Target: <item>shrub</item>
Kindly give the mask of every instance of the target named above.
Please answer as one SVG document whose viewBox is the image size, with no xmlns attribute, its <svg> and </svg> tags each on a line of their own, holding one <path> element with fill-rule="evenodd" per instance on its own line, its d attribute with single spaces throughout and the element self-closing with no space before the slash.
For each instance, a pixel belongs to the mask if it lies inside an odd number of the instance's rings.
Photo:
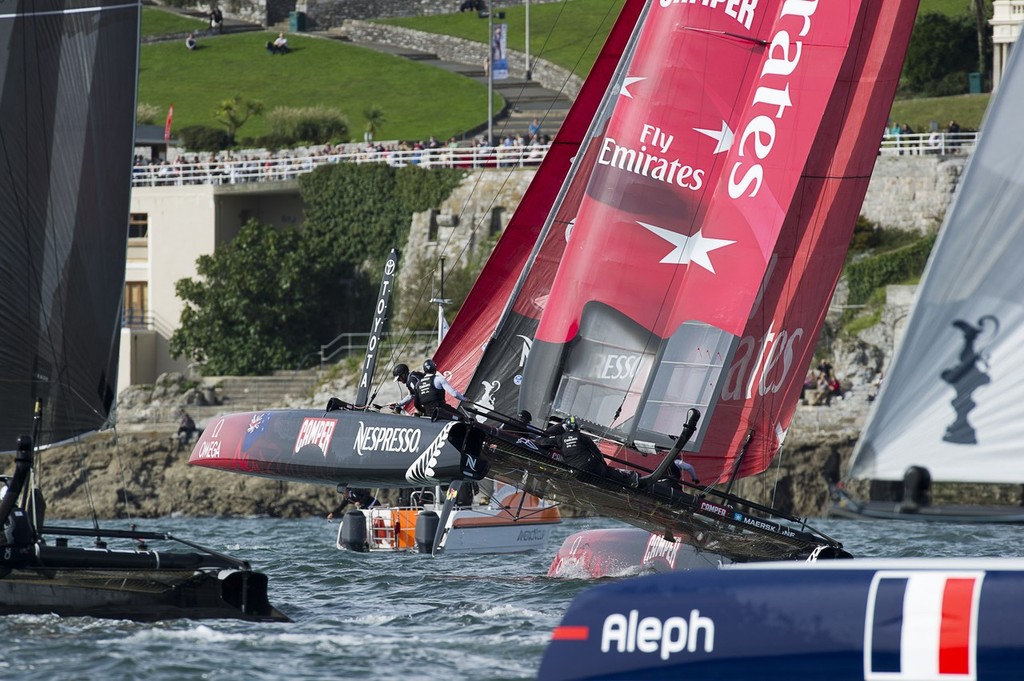
<svg viewBox="0 0 1024 681">
<path fill-rule="evenodd" d="M 301 143 L 321 144 L 329 142 L 349 142 L 349 123 L 347 117 L 339 111 L 320 106 L 302 108 L 284 107 L 275 108 L 267 116 L 267 122 L 271 130 L 270 137 L 289 141 L 294 144 Z"/>
<path fill-rule="evenodd" d="M 185 127 L 177 131 L 185 150 L 192 151 L 219 151 L 231 147 L 231 139 L 227 132 L 222 129 L 199 125 Z"/>
<path fill-rule="evenodd" d="M 151 125 L 156 124 L 161 112 L 157 106 L 140 102 L 137 106 L 136 120 L 138 124 Z"/>
</svg>

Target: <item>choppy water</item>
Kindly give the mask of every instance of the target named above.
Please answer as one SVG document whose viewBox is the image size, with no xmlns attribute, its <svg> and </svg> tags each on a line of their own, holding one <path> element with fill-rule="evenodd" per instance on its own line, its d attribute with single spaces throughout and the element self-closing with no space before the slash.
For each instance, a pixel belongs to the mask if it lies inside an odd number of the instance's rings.
<svg viewBox="0 0 1024 681">
<path fill-rule="evenodd" d="M 409 679 L 418 680 L 529 679 L 535 676 L 551 632 L 576 594 L 593 583 L 583 580 L 547 579 L 546 568 L 563 538 L 580 529 L 618 526 L 617 522 L 600 519 L 567 519 L 554 533 L 548 551 L 509 556 L 446 556 L 435 559 L 419 554 L 352 554 L 333 547 L 337 526 L 318 519 L 173 519 L 139 522 L 140 528 L 165 530 L 245 559 L 270 576 L 271 602 L 295 621 L 289 624 L 258 624 L 230 621 L 173 621 L 154 624 L 44 616 L 0 617 L 0 640 L 4 641 L 0 675 L 3 679 L 144 679 L 154 681 L 201 679 Z M 869 522 L 822 520 L 811 524 L 840 540 L 858 557 L 965 556 L 1024 556 L 1024 527 L 948 526 L 903 521 Z"/>
</svg>

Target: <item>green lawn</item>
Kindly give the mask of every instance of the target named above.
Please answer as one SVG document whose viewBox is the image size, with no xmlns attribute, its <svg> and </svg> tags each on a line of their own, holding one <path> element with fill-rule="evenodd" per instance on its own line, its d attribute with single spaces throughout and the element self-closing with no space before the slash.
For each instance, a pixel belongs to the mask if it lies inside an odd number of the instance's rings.
<svg viewBox="0 0 1024 681">
<path fill-rule="evenodd" d="M 425 139 L 432 135 L 443 139 L 486 123 L 486 86 L 448 72 L 336 41 L 294 34 L 289 41 L 296 51 L 283 57 L 267 55 L 263 47 L 272 34 L 263 32 L 200 37 L 200 48 L 190 54 L 179 39 L 141 47 L 139 101 L 165 111 L 172 102 L 175 108 L 174 128 L 197 124 L 220 127 L 213 114 L 218 102 L 236 94 L 263 102 L 267 111 L 281 106 L 298 107 L 325 105 L 348 115 L 352 139 L 361 139 L 364 122 L 362 111 L 373 105 L 383 110 L 387 122 L 377 135 L 379 139 Z M 530 5 L 530 53 L 582 74 L 588 72 L 624 0 L 569 0 L 565 2 Z M 989 95 L 981 95 L 896 101 L 891 117 L 925 132 L 933 119 L 943 128 L 954 117 L 964 128 L 979 128 Z M 472 12 L 385 21 L 392 24 L 484 42 L 487 37 L 487 20 Z M 143 34 L 148 35 L 178 34 L 207 27 L 204 21 L 153 8 L 143 8 Z M 509 25 L 508 39 L 511 49 L 525 51 L 525 6 L 506 8 L 503 22 Z M 921 0 L 921 11 L 939 11 L 956 14 L 970 10 L 970 0 Z M 262 116 L 253 118 L 238 131 L 238 138 L 257 137 L 269 132 Z M 497 96 L 495 108 L 504 106 Z"/>
<path fill-rule="evenodd" d="M 945 130 L 951 119 L 955 119 L 965 131 L 979 129 L 990 98 L 988 93 L 974 95 L 961 95 L 938 98 L 922 98 L 896 101 L 892 108 L 891 118 L 898 123 L 909 123 L 916 132 L 928 132 L 930 123 L 933 119 L 938 125 L 940 130 Z"/>
<path fill-rule="evenodd" d="M 623 5 L 623 0 L 569 0 L 563 3 L 531 4 L 529 9 L 530 17 L 530 57 L 539 57 L 573 71 L 579 75 L 585 75 L 592 66 Z M 488 39 L 488 20 L 480 18 L 475 12 L 380 20 L 380 22 L 482 42 Z M 494 23 L 508 23 L 507 41 L 510 49 L 525 52 L 525 6 L 504 8 L 505 19 L 495 19 Z"/>
<path fill-rule="evenodd" d="M 348 115 L 352 139 L 362 140 L 363 111 L 373 105 L 383 110 L 386 122 L 376 137 L 382 139 L 424 140 L 433 135 L 442 140 L 487 122 L 486 86 L 449 72 L 332 40 L 299 35 L 288 37 L 292 52 L 283 56 L 267 54 L 264 44 L 275 36 L 267 31 L 201 37 L 197 50 L 189 52 L 179 40 L 142 46 L 138 102 L 155 106 L 162 112 L 174 104 L 174 129 L 199 124 L 223 128 L 213 116 L 218 102 L 236 95 L 263 102 L 267 111 L 281 106 L 294 107 L 327 106 Z M 269 131 L 262 116 L 252 118 L 236 133 L 239 139 L 264 135 Z M 496 109 L 504 104 L 496 97 Z"/>
<path fill-rule="evenodd" d="M 202 31 L 209 27 L 207 22 L 202 20 L 158 9 L 143 7 L 141 29 L 141 34 L 145 37 L 184 33 L 191 31 Z"/>
</svg>

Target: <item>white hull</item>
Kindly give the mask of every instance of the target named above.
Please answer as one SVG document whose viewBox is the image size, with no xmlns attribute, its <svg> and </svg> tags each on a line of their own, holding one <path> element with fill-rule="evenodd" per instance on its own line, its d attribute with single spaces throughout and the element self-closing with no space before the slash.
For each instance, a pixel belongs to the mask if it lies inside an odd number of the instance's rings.
<svg viewBox="0 0 1024 681">
<path fill-rule="evenodd" d="M 523 493 L 513 491 L 490 503 L 452 510 L 452 526 L 446 539 L 444 552 L 459 554 L 517 553 L 543 549 L 547 547 L 552 527 L 562 522 L 558 508 L 529 495 L 519 503 Z M 443 504 L 427 503 L 421 506 L 396 507 L 380 506 L 367 510 L 347 513 L 337 532 L 336 548 L 361 552 L 396 551 L 430 552 Z"/>
</svg>

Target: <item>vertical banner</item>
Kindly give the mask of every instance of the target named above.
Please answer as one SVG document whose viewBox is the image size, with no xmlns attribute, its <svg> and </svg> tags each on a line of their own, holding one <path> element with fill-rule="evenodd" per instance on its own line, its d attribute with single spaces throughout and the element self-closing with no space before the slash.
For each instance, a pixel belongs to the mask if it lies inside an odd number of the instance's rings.
<svg viewBox="0 0 1024 681">
<path fill-rule="evenodd" d="M 382 333 L 388 318 L 388 312 L 399 255 L 397 249 L 392 249 L 387 259 L 376 305 L 361 377 L 358 388 L 356 406 L 361 407 L 367 406 L 370 386 L 372 382 Z"/>
<path fill-rule="evenodd" d="M 171 134 L 172 121 L 174 108 L 173 104 L 170 104 L 166 120 L 164 132 L 164 139 L 165 143 L 169 142 Z"/>
<path fill-rule="evenodd" d="M 494 27 L 494 31 L 491 40 L 491 56 L 493 67 L 493 80 L 500 80 L 509 78 L 507 51 L 507 33 L 508 25 L 503 23 Z"/>
</svg>

